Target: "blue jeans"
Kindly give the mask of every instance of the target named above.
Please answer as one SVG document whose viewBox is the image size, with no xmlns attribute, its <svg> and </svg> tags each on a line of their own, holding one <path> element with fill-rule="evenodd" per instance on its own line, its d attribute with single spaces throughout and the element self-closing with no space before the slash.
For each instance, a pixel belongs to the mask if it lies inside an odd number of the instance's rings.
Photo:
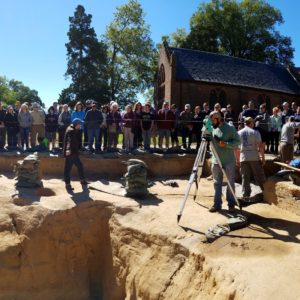
<svg viewBox="0 0 300 300">
<path fill-rule="evenodd" d="M 26 127 L 20 127 L 21 143 L 23 149 L 25 144 L 26 145 L 26 149 L 30 148 L 29 147 L 29 134 L 30 128 Z"/>
<path fill-rule="evenodd" d="M 106 150 L 107 149 L 108 141 L 108 130 L 106 126 L 105 128 L 101 128 L 100 131 L 99 137 L 100 145 L 100 149 L 102 145 L 102 138 L 103 140 L 103 150 Z"/>
<path fill-rule="evenodd" d="M 150 149 L 151 135 L 151 134 L 150 130 L 142 130 L 142 134 L 144 146 L 144 149 L 148 150 Z"/>
<path fill-rule="evenodd" d="M 17 138 L 18 128 L 14 127 L 8 127 L 6 128 L 7 132 L 7 141 L 8 147 L 9 147 L 13 148 L 17 146 Z"/>
<path fill-rule="evenodd" d="M 3 149 L 6 143 L 6 129 L 5 127 L 1 127 L 0 130 L 0 149 Z"/>
<path fill-rule="evenodd" d="M 213 176 L 215 193 L 214 198 L 214 205 L 217 209 L 222 207 L 222 192 L 223 174 L 221 169 L 218 164 L 212 164 L 211 168 Z M 233 189 L 234 192 L 235 190 L 235 162 L 233 162 L 222 166 L 224 169 L 226 173 L 228 179 Z M 229 207 L 234 207 L 236 203 L 235 202 L 234 197 L 230 191 L 230 190 L 227 183 L 226 193 L 226 197 L 228 204 Z"/>
<path fill-rule="evenodd" d="M 88 139 L 89 137 L 88 143 L 89 149 L 92 149 L 93 147 L 93 143 L 95 138 L 95 146 L 96 150 L 100 150 L 100 143 L 99 138 L 100 132 L 100 128 L 88 128 Z"/>
</svg>

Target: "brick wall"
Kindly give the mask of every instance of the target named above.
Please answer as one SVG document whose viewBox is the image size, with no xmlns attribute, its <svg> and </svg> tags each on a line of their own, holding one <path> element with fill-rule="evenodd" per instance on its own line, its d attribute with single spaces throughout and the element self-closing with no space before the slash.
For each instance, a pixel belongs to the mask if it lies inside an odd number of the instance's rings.
<svg viewBox="0 0 300 300">
<path fill-rule="evenodd" d="M 202 106 L 203 102 L 209 102 L 211 110 L 216 102 L 222 102 L 221 92 L 227 96 L 222 103 L 222 107 L 230 103 L 235 111 L 240 111 L 243 104 L 247 104 L 249 100 L 255 100 L 258 105 L 265 102 L 269 102 L 269 107 L 271 108 L 285 101 L 291 102 L 295 101 L 300 105 L 300 96 L 293 96 L 280 93 L 271 92 L 267 91 L 228 86 L 217 84 L 211 84 L 192 82 L 184 82 L 176 81 L 176 87 L 173 87 L 173 94 L 171 102 L 176 104 L 181 109 L 183 109 L 185 103 L 189 103 L 193 107 L 200 105 Z M 216 98 L 211 96 L 212 91 L 215 91 Z"/>
<path fill-rule="evenodd" d="M 240 112 L 242 105 L 248 103 L 249 100 L 255 100 L 258 105 L 266 101 L 270 109 L 286 100 L 290 103 L 294 101 L 300 105 L 300 95 L 296 96 L 280 93 L 266 91 L 257 89 L 242 87 L 238 87 L 218 84 L 199 82 L 189 82 L 176 80 L 176 59 L 175 55 L 168 55 L 164 46 L 162 47 L 160 53 L 159 62 L 158 67 L 164 66 L 164 72 L 165 82 L 156 82 L 156 89 L 164 90 L 164 94 L 160 93 L 160 98 L 156 90 L 155 95 L 156 95 L 155 103 L 158 108 L 161 108 L 162 102 L 167 100 L 175 104 L 182 110 L 185 104 L 190 103 L 193 109 L 197 104 L 202 106 L 203 102 L 209 102 L 211 110 L 215 103 L 224 100 L 221 104 L 223 108 L 228 103 L 232 105 L 235 112 Z M 211 94 L 213 90 L 216 93 L 214 98 Z M 226 98 L 221 96 L 222 94 L 226 96 Z"/>
</svg>

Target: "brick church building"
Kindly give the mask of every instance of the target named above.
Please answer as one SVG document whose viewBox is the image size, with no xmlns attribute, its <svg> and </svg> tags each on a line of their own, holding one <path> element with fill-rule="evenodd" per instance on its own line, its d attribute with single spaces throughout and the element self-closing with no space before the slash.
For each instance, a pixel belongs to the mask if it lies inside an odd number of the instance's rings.
<svg viewBox="0 0 300 300">
<path fill-rule="evenodd" d="M 212 110 L 215 103 L 219 102 L 223 108 L 230 103 L 236 112 L 241 111 L 242 104 L 247 104 L 249 100 L 254 100 L 256 104 L 266 103 L 269 110 L 273 107 L 285 101 L 300 103 L 300 84 L 288 69 L 280 66 L 274 66 L 258 62 L 212 53 L 187 49 L 170 47 L 165 42 L 160 51 L 158 70 L 156 74 L 154 99 L 156 107 L 161 108 L 162 103 L 166 100 L 183 110 L 184 104 L 189 103 L 193 109 L 197 104 L 202 106 L 203 102 L 208 102 Z"/>
</svg>

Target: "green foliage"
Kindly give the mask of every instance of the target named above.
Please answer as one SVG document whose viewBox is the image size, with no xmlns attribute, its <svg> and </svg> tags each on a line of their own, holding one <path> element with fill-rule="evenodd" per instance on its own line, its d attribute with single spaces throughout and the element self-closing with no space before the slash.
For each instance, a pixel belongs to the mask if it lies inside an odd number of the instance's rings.
<svg viewBox="0 0 300 300">
<path fill-rule="evenodd" d="M 30 105 L 34 102 L 40 103 L 39 104 L 44 107 L 44 103 L 43 103 L 38 95 L 38 93 L 36 90 L 32 90 L 21 82 L 13 79 L 9 80 L 5 77 L 0 77 L 0 100 L 5 103 L 8 104 L 14 104 L 18 99 L 21 103 L 28 102 Z"/>
<path fill-rule="evenodd" d="M 123 106 L 127 103 L 136 101 L 137 94 L 153 85 L 156 53 L 150 35 L 149 27 L 144 20 L 144 13 L 138 1 L 134 0 L 129 0 L 127 4 L 118 7 L 113 20 L 107 28 L 105 36 L 106 42 L 108 46 L 109 68 L 109 80 L 110 92 L 112 100 L 116 101 Z"/>
<path fill-rule="evenodd" d="M 85 101 L 88 99 L 92 99 L 100 103 L 105 103 L 108 99 L 107 70 L 107 50 L 105 44 L 97 39 L 95 31 L 91 26 L 92 15 L 86 14 L 83 6 L 78 5 L 73 16 L 69 18 L 70 24 L 68 35 L 69 41 L 66 45 L 67 51 L 68 65 L 67 70 L 65 75 L 72 77 L 72 84 L 66 89 L 62 91 L 59 100 L 60 103 L 67 103 L 70 101 Z"/>
<path fill-rule="evenodd" d="M 185 36 L 181 31 L 174 33 L 172 39 L 178 46 L 194 49 L 219 53 L 269 63 L 277 63 L 291 66 L 292 62 L 294 49 L 291 46 L 291 38 L 283 36 L 277 31 L 277 27 L 284 22 L 280 11 L 262 0 L 245 0 L 241 1 L 229 0 L 213 0 L 209 3 L 201 4 L 190 20 L 190 32 Z"/>
<path fill-rule="evenodd" d="M 70 87 L 63 89 L 60 94 L 58 102 L 61 104 L 67 104 L 72 107 L 76 104 L 76 96 L 73 92 L 72 88 Z"/>
</svg>

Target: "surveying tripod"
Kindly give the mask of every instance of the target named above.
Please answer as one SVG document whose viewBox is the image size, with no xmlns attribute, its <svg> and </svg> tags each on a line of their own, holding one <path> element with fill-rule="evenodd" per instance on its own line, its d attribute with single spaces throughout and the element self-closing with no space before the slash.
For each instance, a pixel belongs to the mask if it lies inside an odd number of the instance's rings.
<svg viewBox="0 0 300 300">
<path fill-rule="evenodd" d="M 193 183 L 195 182 L 196 186 L 195 192 L 193 197 L 195 201 L 197 195 L 198 189 L 198 183 L 202 173 L 205 160 L 207 149 L 208 144 L 211 139 L 211 135 L 205 135 L 202 139 L 200 146 L 198 150 L 197 154 L 189 180 L 188 185 L 185 192 L 183 200 L 181 204 L 180 209 L 177 215 L 177 222 L 179 223 L 187 200 L 189 195 L 189 193 Z M 241 210 L 242 208 L 238 201 L 233 188 L 229 180 L 225 170 L 222 166 L 219 156 L 215 148 L 213 143 L 210 143 L 210 147 L 213 154 L 216 159 L 218 164 L 222 171 L 223 175 L 227 179 L 227 184 L 234 198 L 236 204 Z"/>
</svg>

